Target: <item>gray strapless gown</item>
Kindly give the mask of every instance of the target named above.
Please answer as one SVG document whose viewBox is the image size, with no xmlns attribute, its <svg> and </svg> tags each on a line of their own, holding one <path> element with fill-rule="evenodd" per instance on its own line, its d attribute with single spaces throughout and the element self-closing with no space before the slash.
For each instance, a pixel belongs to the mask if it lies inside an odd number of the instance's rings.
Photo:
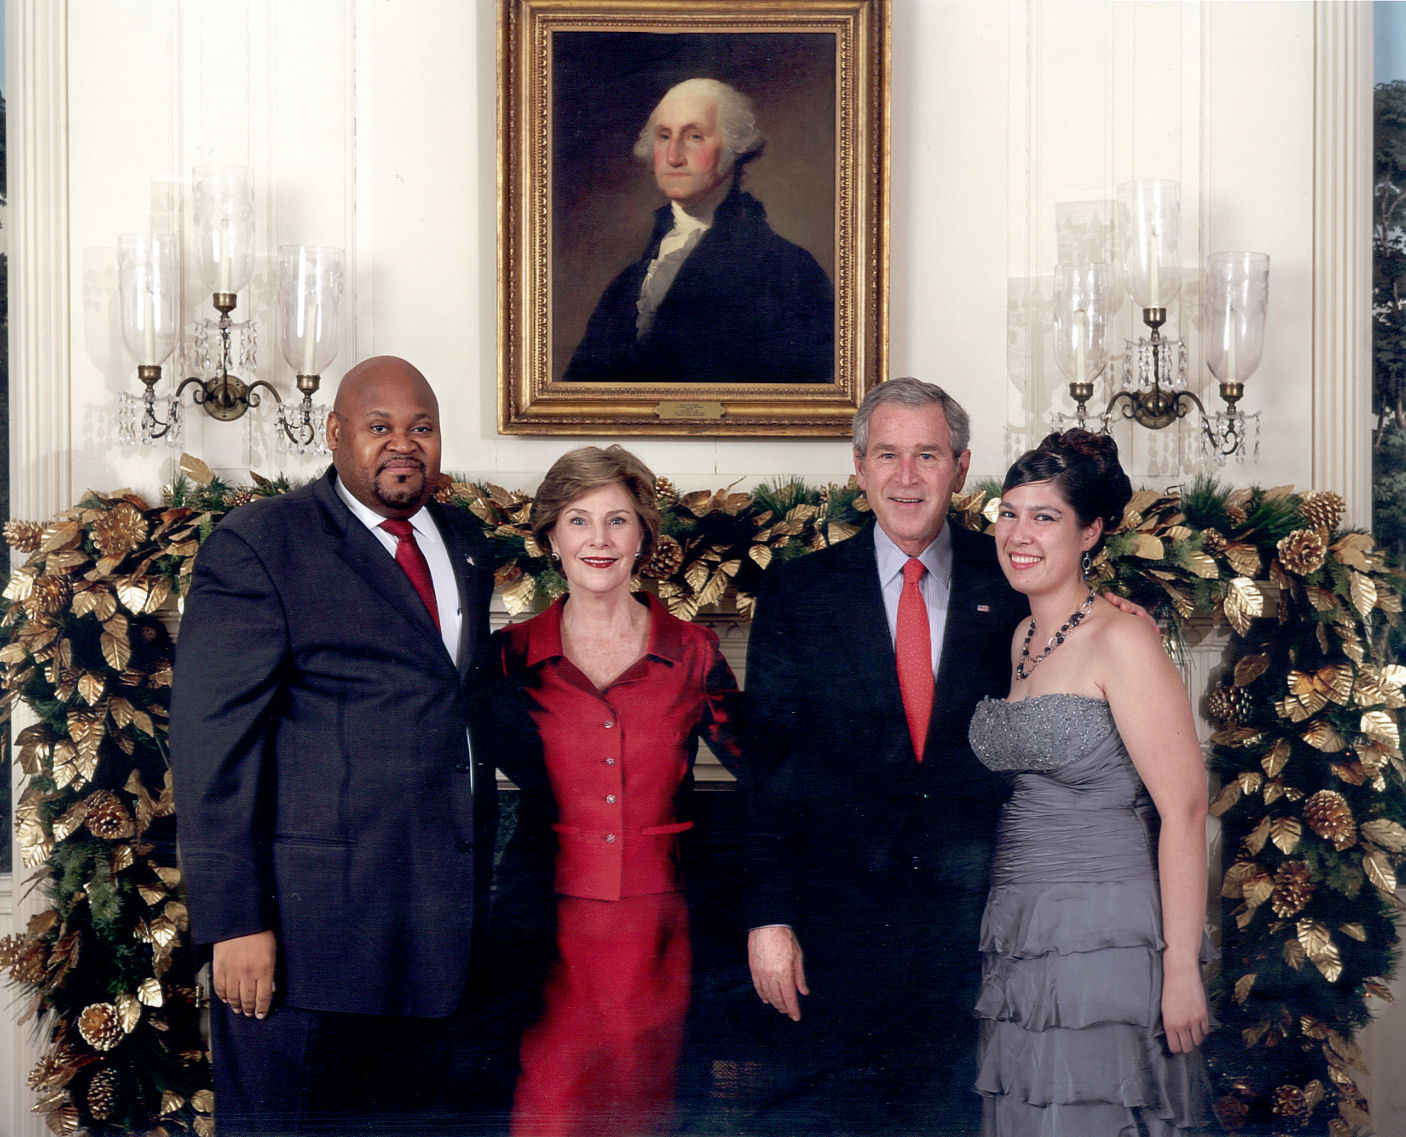
<svg viewBox="0 0 1406 1137">
<path fill-rule="evenodd" d="M 1155 866 L 1155 810 L 1119 736 L 1106 702 L 1083 696 L 1052 693 L 1017 702 L 987 699 L 977 706 L 968 736 L 982 764 L 1013 778 L 1013 794 L 1003 811 L 982 927 L 983 985 L 975 1010 L 980 1021 L 978 1089 L 984 1096 L 983 1137 L 1155 1137 L 1197 1130 L 1208 1122 L 1209 1087 L 1201 1055 L 1169 1055 L 1160 1023 L 1162 956 L 1160 896 Z"/>
</svg>

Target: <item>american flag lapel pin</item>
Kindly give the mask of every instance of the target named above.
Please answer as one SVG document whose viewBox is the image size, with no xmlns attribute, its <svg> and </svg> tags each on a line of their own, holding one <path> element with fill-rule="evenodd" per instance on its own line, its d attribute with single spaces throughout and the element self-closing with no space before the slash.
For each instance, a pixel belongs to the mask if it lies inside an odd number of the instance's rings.
<svg viewBox="0 0 1406 1137">
<path fill-rule="evenodd" d="M 469 566 L 476 567 L 476 561 L 472 555 L 466 555 L 466 560 Z"/>
<path fill-rule="evenodd" d="M 977 611 L 980 613 L 989 613 L 991 609 L 988 604 L 977 604 Z"/>
</svg>

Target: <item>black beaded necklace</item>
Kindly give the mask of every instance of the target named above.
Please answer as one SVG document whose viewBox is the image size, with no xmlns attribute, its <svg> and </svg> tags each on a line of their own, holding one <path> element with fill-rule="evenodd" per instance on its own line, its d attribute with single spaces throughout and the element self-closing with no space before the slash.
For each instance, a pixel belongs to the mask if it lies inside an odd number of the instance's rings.
<svg viewBox="0 0 1406 1137">
<path fill-rule="evenodd" d="M 1091 609 L 1095 598 L 1094 592 L 1090 589 L 1087 596 L 1081 605 L 1048 641 L 1044 650 L 1032 660 L 1029 653 L 1029 648 L 1035 629 L 1035 619 L 1032 617 L 1022 645 L 1021 656 L 1016 668 L 1017 679 L 1025 680 L 1053 650 L 1065 641 L 1068 633 L 1081 622 Z"/>
</svg>

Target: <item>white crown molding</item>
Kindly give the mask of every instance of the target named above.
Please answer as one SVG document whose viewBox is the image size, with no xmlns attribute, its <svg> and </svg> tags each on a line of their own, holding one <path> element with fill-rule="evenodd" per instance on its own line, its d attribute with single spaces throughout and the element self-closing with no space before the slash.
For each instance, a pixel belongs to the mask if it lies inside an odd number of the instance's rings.
<svg viewBox="0 0 1406 1137">
<path fill-rule="evenodd" d="M 1372 273 L 1371 218 L 1373 154 L 1372 4 L 1320 1 L 1315 4 L 1314 248 L 1313 267 L 1312 454 L 1311 487 L 1342 493 L 1348 506 L 1347 524 L 1368 527 L 1371 522 L 1371 283 Z"/>
</svg>

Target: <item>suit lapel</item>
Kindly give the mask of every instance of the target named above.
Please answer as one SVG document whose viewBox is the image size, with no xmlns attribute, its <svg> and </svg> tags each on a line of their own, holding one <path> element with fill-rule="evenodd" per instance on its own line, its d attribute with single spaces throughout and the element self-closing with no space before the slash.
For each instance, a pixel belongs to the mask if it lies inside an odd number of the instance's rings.
<svg viewBox="0 0 1406 1137">
<path fill-rule="evenodd" d="M 970 695 L 973 679 L 970 662 L 981 654 L 972 639 L 994 633 L 1009 635 L 1011 628 L 993 628 L 990 613 L 994 611 L 990 579 L 981 558 L 984 551 L 973 539 L 975 535 L 959 527 L 953 527 L 953 566 L 943 644 L 936 681 L 937 695 L 929 731 L 929 740 L 949 730 L 951 717 L 960 712 L 966 715 L 975 698 Z M 959 730 L 964 737 L 967 723 L 962 723 Z"/>
<path fill-rule="evenodd" d="M 896 720 L 903 724 L 905 741 L 907 728 L 897 676 L 896 661 L 879 581 L 872 524 L 835 549 L 840 571 L 831 580 L 837 594 L 832 598 L 832 611 L 844 614 L 844 624 L 837 624 L 835 634 L 841 638 L 867 700 L 871 705 L 875 724 Z M 876 737 L 886 737 L 889 732 L 876 733 Z M 911 747 L 904 748 L 911 757 Z"/>
<path fill-rule="evenodd" d="M 444 649 L 440 633 L 419 595 L 401 568 L 369 530 L 355 518 L 337 494 L 333 480 L 334 474 L 330 472 L 313 485 L 313 491 L 327 521 L 328 528 L 337 539 L 335 549 L 338 556 L 384 598 L 388 607 L 420 633 Z"/>
<path fill-rule="evenodd" d="M 478 612 L 483 605 L 477 594 L 483 575 L 491 570 L 485 549 L 472 547 L 463 528 L 448 515 L 449 511 L 433 501 L 428 506 L 444 541 L 449 556 L 459 597 L 461 614 L 459 645 L 457 656 L 459 671 L 466 678 L 473 666 L 475 653 L 481 645 L 476 642 L 478 634 Z"/>
</svg>

